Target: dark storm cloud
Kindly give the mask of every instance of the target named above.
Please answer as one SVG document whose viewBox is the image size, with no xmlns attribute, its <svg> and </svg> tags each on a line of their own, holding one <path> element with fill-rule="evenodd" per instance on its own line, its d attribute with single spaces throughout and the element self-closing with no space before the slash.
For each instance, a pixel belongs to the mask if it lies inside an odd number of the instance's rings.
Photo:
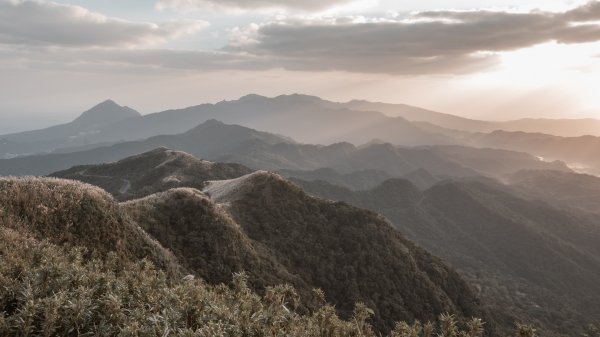
<svg viewBox="0 0 600 337">
<path fill-rule="evenodd" d="M 12 1 L 0 0 L 0 43 L 36 46 L 44 45 L 49 46 L 74 47 L 124 47 L 146 45 L 162 41 L 166 39 L 193 32 L 207 25 L 207 22 L 195 21 L 187 21 L 163 23 L 159 24 L 139 22 L 133 22 L 106 17 L 89 11 L 81 7 L 38 1 Z"/>
</svg>

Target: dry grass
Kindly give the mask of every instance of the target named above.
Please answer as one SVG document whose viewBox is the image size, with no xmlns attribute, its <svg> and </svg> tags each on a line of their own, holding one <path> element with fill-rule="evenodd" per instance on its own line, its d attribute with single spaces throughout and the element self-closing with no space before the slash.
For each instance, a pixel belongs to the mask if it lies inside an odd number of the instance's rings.
<svg viewBox="0 0 600 337">
<path fill-rule="evenodd" d="M 0 186 L 0 336 L 265 336 L 376 337 L 369 321 L 374 312 L 361 303 L 357 304 L 353 314 L 346 321 L 338 318 L 335 307 L 325 304 L 323 291 L 315 290 L 310 301 L 320 303 L 302 315 L 296 310 L 301 300 L 293 287 L 286 285 L 268 287 L 262 297 L 251 290 L 243 273 L 235 274 L 230 285 L 209 285 L 192 277 L 181 277 L 180 268 L 168 253 L 132 222 L 107 193 L 93 186 L 61 180 L 32 178 L 1 178 Z M 441 314 L 438 324 L 398 323 L 389 337 L 474 337 L 483 335 L 483 323 L 477 318 L 459 326 L 454 316 Z M 534 336 L 535 332 L 529 327 L 521 326 L 517 336 Z"/>
<path fill-rule="evenodd" d="M 346 321 L 337 318 L 334 307 L 325 304 L 306 315 L 295 314 L 294 309 L 299 299 L 292 287 L 283 285 L 269 288 L 264 297 L 259 297 L 248 288 L 244 274 L 236 274 L 230 287 L 223 285 L 209 286 L 198 280 L 183 279 L 172 283 L 163 272 L 156 269 L 149 261 L 125 262 L 112 253 L 103 259 L 85 260 L 79 248 L 64 249 L 45 240 L 39 241 L 14 229 L 0 228 L 0 257 L 3 262 L 0 266 L 0 335 L 5 336 L 248 336 L 341 336 L 376 337 L 368 322 L 371 311 L 362 304 L 357 305 L 353 317 Z M 391 337 L 432 336 L 437 332 L 445 336 L 482 336 L 482 324 L 475 319 L 460 332 L 453 316 L 441 316 L 440 326 L 399 323 Z M 315 297 L 321 301 L 324 294 L 315 290 Z"/>
<path fill-rule="evenodd" d="M 0 221 L 3 226 L 25 231 L 37 239 L 47 239 L 56 244 L 63 245 L 88 247 L 88 254 L 100 256 L 112 252 L 124 259 L 135 260 L 146 258 L 170 273 L 177 273 L 179 268 L 173 256 L 130 219 L 109 194 L 97 187 L 90 185 L 61 179 L 27 177 L 23 178 L 0 178 Z"/>
</svg>

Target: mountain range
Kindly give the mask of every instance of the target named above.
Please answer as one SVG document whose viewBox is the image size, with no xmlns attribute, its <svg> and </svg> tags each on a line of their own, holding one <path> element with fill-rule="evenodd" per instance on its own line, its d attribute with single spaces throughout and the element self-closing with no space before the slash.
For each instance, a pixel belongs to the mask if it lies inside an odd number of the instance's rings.
<svg viewBox="0 0 600 337">
<path fill-rule="evenodd" d="M 0 175 L 44 175 L 78 165 L 93 164 L 115 161 L 159 147 L 164 147 L 186 152 L 198 157 L 220 162 L 233 162 L 243 164 L 254 169 L 307 171 L 330 168 L 345 174 L 367 170 L 376 170 L 392 177 L 400 177 L 422 168 L 435 175 L 444 176 L 476 176 L 481 175 L 500 177 L 524 169 L 545 169 L 571 171 L 563 162 L 545 162 L 529 154 L 505 150 L 481 149 L 458 146 L 437 146 L 403 147 L 377 142 L 358 147 L 348 143 L 338 143 L 327 146 L 303 144 L 299 144 L 288 138 L 235 125 L 228 125 L 214 120 L 210 120 L 184 133 L 177 135 L 154 136 L 145 140 L 128 142 L 82 151 L 31 156 L 0 160 Z"/>
<path fill-rule="evenodd" d="M 566 207 L 578 209 L 596 213 L 600 212 L 600 178 L 596 176 L 571 172 L 565 172 L 550 170 L 523 170 L 510 175 L 507 180 L 507 183 L 516 190 L 523 193 L 523 196 L 546 201 L 558 207 Z"/>
<path fill-rule="evenodd" d="M 418 181 L 426 181 L 430 186 L 417 187 L 407 179 L 389 179 L 372 189 L 358 191 L 330 184 L 312 175 L 312 181 L 297 179 L 292 180 L 308 193 L 330 200 L 338 200 L 379 213 L 389 219 L 396 230 L 453 266 L 482 300 L 481 305 L 490 316 L 488 320 L 504 331 L 509 331 L 516 317 L 536 323 L 551 335 L 566 333 L 589 323 L 594 323 L 600 309 L 594 304 L 600 278 L 600 231 L 596 225 L 600 219 L 597 215 L 572 209 L 566 209 L 521 196 L 527 184 L 503 185 L 489 178 L 481 177 L 431 181 L 432 175 L 421 169 L 408 175 Z M 227 245 L 216 243 L 201 243 L 182 230 L 194 231 L 194 219 L 203 218 L 199 214 L 188 219 L 181 216 L 195 209 L 197 213 L 216 202 L 210 212 L 228 215 L 242 228 L 252 228 L 251 238 L 263 242 L 265 233 L 273 240 L 268 246 L 288 241 L 290 232 L 297 231 L 299 235 L 310 235 L 303 230 L 291 227 L 279 236 L 265 223 L 291 224 L 319 222 L 313 218 L 304 219 L 304 211 L 293 206 L 298 198 L 310 203 L 294 185 L 277 175 L 261 172 L 248 175 L 242 170 L 231 171 L 224 163 L 224 173 L 242 177 L 206 183 L 207 172 L 215 170 L 204 161 L 165 149 L 159 149 L 115 163 L 86 167 L 91 172 L 103 172 L 106 176 L 101 186 L 117 186 L 111 189 L 117 199 L 140 197 L 155 191 L 164 193 L 125 203 L 140 218 L 150 218 L 139 223 L 150 223 L 152 227 L 144 227 L 166 247 L 176 252 L 183 250 L 192 258 L 201 256 L 203 251 L 191 247 L 219 246 L 222 253 L 213 256 L 229 256 Z M 171 167 L 202 167 L 189 172 L 175 169 L 179 187 L 189 186 L 202 187 L 203 193 L 186 190 L 168 191 L 173 186 L 159 163 L 168 157 Z M 148 168 L 140 175 L 152 178 L 141 185 L 132 184 L 130 193 L 123 194 L 117 188 L 128 175 L 129 167 Z M 293 283 L 301 291 L 306 292 L 307 281 L 294 280 L 289 275 L 312 275 L 313 271 L 291 272 L 288 265 L 275 275 L 287 275 L 278 279 Z M 77 174 L 77 168 L 53 175 L 93 183 L 94 177 Z M 277 261 L 277 257 L 286 256 L 295 243 L 279 246 L 270 258 L 254 258 L 260 260 Z M 533 170 L 524 172 L 552 172 L 556 175 L 579 176 L 570 172 Z M 231 270 L 227 269 L 217 278 L 222 281 Z M 319 237 L 311 237 L 306 244 L 319 242 Z M 328 170 L 320 170 L 336 177 L 344 176 Z M 309 207 L 306 212 L 313 214 L 322 212 Z M 239 253 L 250 256 L 263 251 L 259 249 L 252 253 Z M 172 223 L 173 229 L 163 228 L 166 223 Z M 253 279 L 262 280 L 265 276 L 253 275 Z M 252 227 L 245 227 L 246 221 L 252 221 Z M 242 245 L 238 249 L 252 251 Z M 264 280 L 255 282 L 264 287 Z M 341 239 L 338 232 L 331 236 Z M 293 241 L 303 240 L 293 235 Z M 244 198 L 243 207 L 237 203 Z M 152 192 L 144 186 L 153 186 Z M 261 270 L 260 266 L 250 270 Z"/>
<path fill-rule="evenodd" d="M 47 319 L 54 323 L 34 331 L 59 331 L 67 336 L 84 323 L 100 335 L 128 320 L 144 326 L 142 315 L 153 322 L 148 328 L 179 326 L 180 331 L 207 323 L 194 313 L 220 318 L 225 326 L 252 334 L 268 326 L 255 321 L 273 319 L 275 328 L 295 336 L 319 326 L 335 335 L 373 336 L 394 331 L 391 336 L 403 336 L 425 327 L 412 322 L 441 320 L 439 335 L 455 320 L 473 336 L 482 335 L 475 316 L 484 320 L 488 336 L 511 335 L 517 322 L 533 324 L 543 336 L 560 337 L 582 334 L 588 324 L 600 325 L 600 213 L 600 173 L 598 125 L 595 120 L 567 120 L 527 119 L 503 122 L 474 120 L 405 105 L 362 101 L 334 102 L 295 93 L 271 98 L 251 94 L 235 100 L 143 115 L 108 99 L 71 122 L 45 129 L 0 136 L 0 176 L 51 176 L 47 177 L 0 177 L 0 257 L 8 263 L 0 265 L 0 335 L 19 322 L 35 325 Z M 51 321 L 53 306 L 63 314 L 75 304 L 86 308 L 89 320 L 61 330 L 70 316 Z M 151 289 L 165 298 L 164 302 L 141 289 Z M 59 275 L 70 282 L 57 283 L 50 275 Z M 16 244 L 25 244 L 22 255 L 16 253 Z M 61 295 L 74 299 L 69 305 Z M 127 274 L 129 268 L 141 276 Z"/>
<path fill-rule="evenodd" d="M 181 109 L 163 111 L 142 116 L 137 111 L 108 100 L 88 110 L 72 122 L 44 129 L 0 136 L 0 158 L 45 153 L 53 151 L 70 151 L 124 141 L 139 140 L 163 134 L 178 134 L 186 131 L 192 126 L 214 119 L 230 124 L 236 124 L 277 134 L 287 135 L 301 142 L 326 145 L 345 141 L 360 145 L 376 138 L 393 144 L 409 146 L 443 144 L 464 144 L 454 136 L 463 133 L 489 133 L 497 130 L 552 134 L 567 137 L 576 137 L 586 135 L 600 135 L 600 122 L 592 119 L 565 119 L 559 120 L 531 119 L 503 122 L 478 121 L 401 104 L 374 103 L 366 101 L 352 101 L 345 103 L 332 102 L 313 96 L 294 94 L 270 98 L 257 95 L 248 95 L 232 101 L 224 101 L 214 104 L 204 104 Z M 442 130 L 460 130 L 448 134 Z"/>
<path fill-rule="evenodd" d="M 356 302 L 363 302 L 374 311 L 373 324 L 379 331 L 389 332 L 397 320 L 435 320 L 438 315 L 446 312 L 453 313 L 462 318 L 481 317 L 489 321 L 491 331 L 494 326 L 467 285 L 457 273 L 438 259 L 405 238 L 384 219 L 375 213 L 340 203 L 334 203 L 309 196 L 296 186 L 278 175 L 262 171 L 247 174 L 238 166 L 221 165 L 198 160 L 190 156 L 165 149 L 159 149 L 118 163 L 85 169 L 90 172 L 107 174 L 101 181 L 107 186 L 114 186 L 123 181 L 135 167 L 148 167 L 143 185 L 131 184 L 131 191 L 116 195 L 129 200 L 120 205 L 106 196 L 102 190 L 70 181 L 36 178 L 4 179 L 0 190 L 2 202 L 8 205 L 3 214 L 39 229 L 42 237 L 57 238 L 56 243 L 97 246 L 94 240 L 103 241 L 105 237 L 123 236 L 113 241 L 129 255 L 138 251 L 133 234 L 122 234 L 120 226 L 129 226 L 146 235 L 140 227 L 159 242 L 151 242 L 158 250 L 164 247 L 173 253 L 180 270 L 199 276 L 211 284 L 230 282 L 234 272 L 248 271 L 250 287 L 262 293 L 269 287 L 284 283 L 293 285 L 302 299 L 300 311 L 314 309 L 309 301 L 313 288 L 322 288 L 328 301 L 335 305 L 341 317 L 351 318 Z M 172 188 L 172 181 L 164 177 L 165 167 L 178 176 L 182 187 Z M 96 175 L 77 175 L 78 180 L 96 182 Z M 229 175 L 242 175 L 228 180 L 204 180 Z M 201 172 L 180 170 L 200 164 Z M 24 200 L 35 200 L 30 207 L 20 208 Z M 68 227 L 73 221 L 92 227 Z M 102 229 L 114 227 L 114 233 L 105 234 Z M 66 199 L 69 203 L 62 208 L 58 205 Z M 53 227 L 58 222 L 64 223 L 66 227 Z"/>
<path fill-rule="evenodd" d="M 448 129 L 471 133 L 489 133 L 494 131 L 501 130 L 510 132 L 519 131 L 530 133 L 539 133 L 555 135 L 565 137 L 575 137 L 587 135 L 600 136 L 600 120 L 591 118 L 550 119 L 548 118 L 525 118 L 516 120 L 502 121 L 488 121 L 466 118 L 454 115 L 437 112 L 404 104 L 393 104 L 372 102 L 361 100 L 354 100 L 346 103 L 340 103 L 341 106 L 354 110 L 361 111 L 378 111 L 390 116 L 399 116 L 404 118 L 421 126 L 425 124 L 433 125 Z"/>
<path fill-rule="evenodd" d="M 447 261 L 474 287 L 489 311 L 496 314 L 495 321 L 505 327 L 515 316 L 546 329 L 545 334 L 566 333 L 576 327 L 591 323 L 599 324 L 600 309 L 597 305 L 600 280 L 600 218 L 594 214 L 556 207 L 536 200 L 524 199 L 509 187 L 490 180 L 465 180 L 443 181 L 424 191 L 420 190 L 409 181 L 402 179 L 391 179 L 370 190 L 354 191 L 318 180 L 311 182 L 293 179 L 308 193 L 328 199 L 345 201 L 353 205 L 375 211 L 389 219 L 399 231 L 418 244 Z M 556 171 L 556 175 L 569 174 Z"/>
</svg>

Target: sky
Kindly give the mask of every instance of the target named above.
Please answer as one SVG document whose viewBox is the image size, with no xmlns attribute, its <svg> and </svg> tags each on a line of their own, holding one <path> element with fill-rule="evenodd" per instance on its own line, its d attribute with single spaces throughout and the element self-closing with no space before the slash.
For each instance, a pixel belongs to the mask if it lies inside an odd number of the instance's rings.
<svg viewBox="0 0 600 337">
<path fill-rule="evenodd" d="M 600 1 L 556 0 L 459 0 L 424 0 L 414 1 L 392 0 L 77 0 L 44 1 L 0 0 L 0 133 L 30 129 L 68 121 L 97 103 L 109 98 L 145 113 L 237 98 L 250 93 L 272 96 L 294 93 L 310 94 L 337 101 L 356 99 L 408 104 L 476 119 L 504 120 L 528 117 L 563 118 L 600 117 L 600 5 Z"/>
</svg>

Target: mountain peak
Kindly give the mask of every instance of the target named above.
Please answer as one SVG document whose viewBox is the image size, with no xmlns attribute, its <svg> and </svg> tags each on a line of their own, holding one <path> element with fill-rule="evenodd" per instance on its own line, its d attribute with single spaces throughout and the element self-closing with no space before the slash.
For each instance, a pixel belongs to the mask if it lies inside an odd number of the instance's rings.
<svg viewBox="0 0 600 337">
<path fill-rule="evenodd" d="M 107 99 L 81 114 L 73 123 L 88 125 L 93 126 L 110 124 L 122 120 L 133 117 L 138 117 L 142 115 L 139 112 L 126 106 L 121 106 L 111 99 Z"/>
<path fill-rule="evenodd" d="M 255 94 L 248 94 L 239 98 L 239 101 L 255 100 L 262 99 L 266 99 L 267 97 L 261 95 Z"/>
<path fill-rule="evenodd" d="M 248 190 L 252 188 L 255 183 L 258 179 L 266 179 L 285 180 L 280 176 L 271 172 L 260 170 L 237 178 L 225 180 L 209 181 L 203 192 L 210 196 L 210 198 L 219 203 L 226 203 L 237 199 Z"/>
<path fill-rule="evenodd" d="M 317 96 L 302 94 L 298 93 L 294 93 L 292 94 L 284 95 L 280 95 L 276 97 L 273 98 L 276 100 L 282 100 L 296 102 L 321 102 L 324 100 L 323 99 Z"/>
<path fill-rule="evenodd" d="M 106 100 L 96 105 L 97 106 L 119 106 L 114 100 L 110 99 L 106 99 Z"/>
</svg>

